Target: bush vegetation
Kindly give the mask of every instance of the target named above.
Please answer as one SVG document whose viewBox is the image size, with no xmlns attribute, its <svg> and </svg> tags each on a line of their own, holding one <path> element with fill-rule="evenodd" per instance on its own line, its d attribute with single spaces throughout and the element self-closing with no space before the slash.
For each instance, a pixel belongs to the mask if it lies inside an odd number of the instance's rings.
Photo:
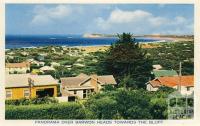
<svg viewBox="0 0 200 126">
<path fill-rule="evenodd" d="M 170 89 L 160 90 L 157 92 L 149 92 L 142 89 L 138 90 L 126 90 L 122 88 L 111 88 L 107 89 L 100 93 L 95 94 L 90 96 L 88 100 L 81 102 L 80 101 L 76 102 L 59 103 L 39 102 L 34 102 L 30 103 L 27 101 L 21 101 L 21 104 L 15 102 L 11 104 L 12 103 L 7 103 L 6 108 L 6 119 L 167 119 L 167 109 L 166 96 L 174 90 Z"/>
<path fill-rule="evenodd" d="M 47 104 L 23 106 L 16 106 L 10 105 L 6 106 L 5 111 L 5 119 L 30 119 L 28 120 L 35 119 L 82 119 L 86 118 L 85 110 L 83 108 L 80 104 L 76 103 L 60 103 L 58 104 Z"/>
<path fill-rule="evenodd" d="M 78 68 L 73 65 L 81 57 L 75 56 L 63 55 L 59 57 L 55 58 L 51 50 L 52 46 L 42 50 L 48 52 L 48 57 L 43 61 L 47 64 L 57 59 L 61 66 L 55 68 L 56 72 L 44 73 L 46 74 L 50 74 L 57 79 L 61 77 L 75 76 L 81 73 L 91 74 L 96 73 L 100 75 L 112 74 L 116 78 L 119 85 L 117 87 L 107 86 L 99 93 L 92 95 L 86 100 L 82 102 L 64 103 L 59 103 L 54 99 L 45 98 L 43 99 L 29 99 L 31 100 L 24 99 L 12 101 L 6 101 L 6 119 L 167 119 L 167 106 L 166 99 L 169 94 L 174 91 L 173 89 L 164 87 L 155 92 L 149 92 L 145 90 L 145 84 L 149 79 L 152 68 L 152 64 L 159 64 L 163 66 L 163 69 L 175 69 L 178 73 L 179 65 L 179 61 L 183 62 L 183 75 L 192 75 L 194 71 L 193 57 L 194 59 L 194 46 L 193 42 L 161 43 L 160 42 L 159 47 L 152 49 L 144 49 L 133 39 L 131 34 L 123 34 L 119 36 L 119 40 L 114 44 L 105 52 L 97 52 L 91 53 L 87 56 L 80 56 L 84 59 L 82 63 L 87 66 Z M 61 65 L 72 65 L 71 69 L 68 69 Z M 66 51 L 78 51 L 75 47 L 74 49 L 69 49 Z M 22 59 L 15 59 L 11 62 L 16 62 Z M 33 49 L 30 53 L 36 53 Z"/>
<path fill-rule="evenodd" d="M 41 98 L 36 98 L 26 99 L 26 98 L 14 100 L 6 100 L 5 103 L 7 105 L 24 105 L 39 104 L 45 104 L 58 103 L 58 100 L 53 97 L 45 97 Z"/>
</svg>

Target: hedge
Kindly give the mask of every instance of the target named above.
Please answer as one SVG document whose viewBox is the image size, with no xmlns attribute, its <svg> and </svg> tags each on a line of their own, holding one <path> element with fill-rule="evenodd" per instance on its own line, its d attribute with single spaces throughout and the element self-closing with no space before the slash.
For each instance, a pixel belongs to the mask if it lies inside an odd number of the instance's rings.
<svg viewBox="0 0 200 126">
<path fill-rule="evenodd" d="M 24 105 L 39 104 L 45 104 L 58 103 L 58 100 L 53 97 L 49 97 L 45 96 L 47 97 L 37 98 L 25 99 L 25 98 L 14 100 L 5 100 L 5 104 L 8 105 Z"/>
<path fill-rule="evenodd" d="M 75 103 L 75 102 L 73 103 L 62 103 L 52 104 L 34 105 L 22 105 L 20 106 L 6 105 L 5 112 L 5 119 L 26 119 L 64 119 L 84 119 L 86 118 L 86 114 L 83 107 L 79 103 Z"/>
</svg>

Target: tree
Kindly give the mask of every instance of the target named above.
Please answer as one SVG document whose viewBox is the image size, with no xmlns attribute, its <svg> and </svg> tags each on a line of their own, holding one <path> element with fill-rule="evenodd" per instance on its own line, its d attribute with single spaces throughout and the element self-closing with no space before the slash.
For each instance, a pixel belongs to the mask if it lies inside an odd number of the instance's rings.
<svg viewBox="0 0 200 126">
<path fill-rule="evenodd" d="M 99 99 L 91 99 L 87 101 L 86 106 L 87 110 L 88 110 L 87 112 L 89 116 L 88 118 L 91 119 L 116 119 L 117 117 L 117 110 L 116 108 L 117 104 L 115 100 L 108 96 L 104 96 L 106 97 L 102 97 Z"/>
<path fill-rule="evenodd" d="M 152 117 L 150 113 L 150 99 L 144 90 L 135 90 L 129 91 L 122 89 L 117 92 L 115 97 L 117 104 L 117 109 L 120 116 L 124 119 L 151 119 Z"/>
<path fill-rule="evenodd" d="M 146 83 L 151 75 L 150 73 L 152 69 L 152 62 L 151 60 L 147 58 L 146 53 L 140 46 L 138 42 L 135 41 L 135 40 L 130 33 L 123 33 L 122 35 L 118 35 L 119 39 L 115 42 L 117 43 L 112 44 L 110 48 L 107 52 L 107 54 L 103 62 L 103 63 L 102 67 L 106 67 L 105 68 L 111 75 L 112 73 L 118 82 L 119 82 L 128 76 L 128 78 L 132 80 L 132 82 L 126 85 L 127 87 L 132 88 L 144 88 Z"/>
<path fill-rule="evenodd" d="M 107 84 L 109 85 L 105 85 L 101 90 L 105 92 L 108 91 L 115 91 L 117 89 L 112 85 Z"/>
<path fill-rule="evenodd" d="M 153 118 L 154 119 L 166 119 L 167 117 L 167 106 L 166 99 L 164 98 L 154 98 L 154 96 L 151 100 L 150 105 L 151 103 L 151 107 L 150 111 Z"/>
</svg>

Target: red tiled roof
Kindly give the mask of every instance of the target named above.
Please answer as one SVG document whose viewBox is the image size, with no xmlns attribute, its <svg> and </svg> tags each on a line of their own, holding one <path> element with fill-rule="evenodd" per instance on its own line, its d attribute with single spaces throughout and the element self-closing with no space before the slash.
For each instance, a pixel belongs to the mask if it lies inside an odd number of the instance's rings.
<svg viewBox="0 0 200 126">
<path fill-rule="evenodd" d="M 174 76 L 172 77 L 160 77 L 150 81 L 148 82 L 154 87 L 165 86 L 169 87 L 173 87 L 178 85 L 179 83 L 179 78 L 180 80 L 179 76 Z M 185 86 L 189 87 L 190 86 L 194 86 L 194 76 L 192 75 L 188 75 L 190 76 L 181 76 L 181 86 Z"/>
<path fill-rule="evenodd" d="M 23 63 L 6 63 L 6 68 L 15 68 L 28 67 L 30 66 L 30 63 L 26 62 L 21 62 Z"/>
</svg>

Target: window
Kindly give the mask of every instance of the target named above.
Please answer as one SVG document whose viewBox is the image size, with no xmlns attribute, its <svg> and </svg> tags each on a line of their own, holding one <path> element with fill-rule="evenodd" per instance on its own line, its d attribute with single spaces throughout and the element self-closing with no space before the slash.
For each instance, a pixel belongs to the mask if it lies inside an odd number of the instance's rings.
<svg viewBox="0 0 200 126">
<path fill-rule="evenodd" d="M 83 98 L 86 98 L 87 95 L 86 90 L 85 88 L 83 91 Z"/>
<path fill-rule="evenodd" d="M 12 91 L 11 90 L 7 90 L 6 93 L 6 98 L 12 98 Z"/>
<path fill-rule="evenodd" d="M 29 89 L 25 89 L 24 92 L 24 96 L 25 98 L 29 97 L 30 94 Z"/>
<path fill-rule="evenodd" d="M 87 89 L 89 90 L 84 89 L 83 92 L 83 98 L 87 98 L 93 91 L 94 93 L 94 89 Z"/>
<path fill-rule="evenodd" d="M 74 90 L 74 94 L 77 94 L 77 92 L 78 91 Z"/>
<path fill-rule="evenodd" d="M 190 87 L 187 87 L 187 91 L 190 91 Z"/>
</svg>

